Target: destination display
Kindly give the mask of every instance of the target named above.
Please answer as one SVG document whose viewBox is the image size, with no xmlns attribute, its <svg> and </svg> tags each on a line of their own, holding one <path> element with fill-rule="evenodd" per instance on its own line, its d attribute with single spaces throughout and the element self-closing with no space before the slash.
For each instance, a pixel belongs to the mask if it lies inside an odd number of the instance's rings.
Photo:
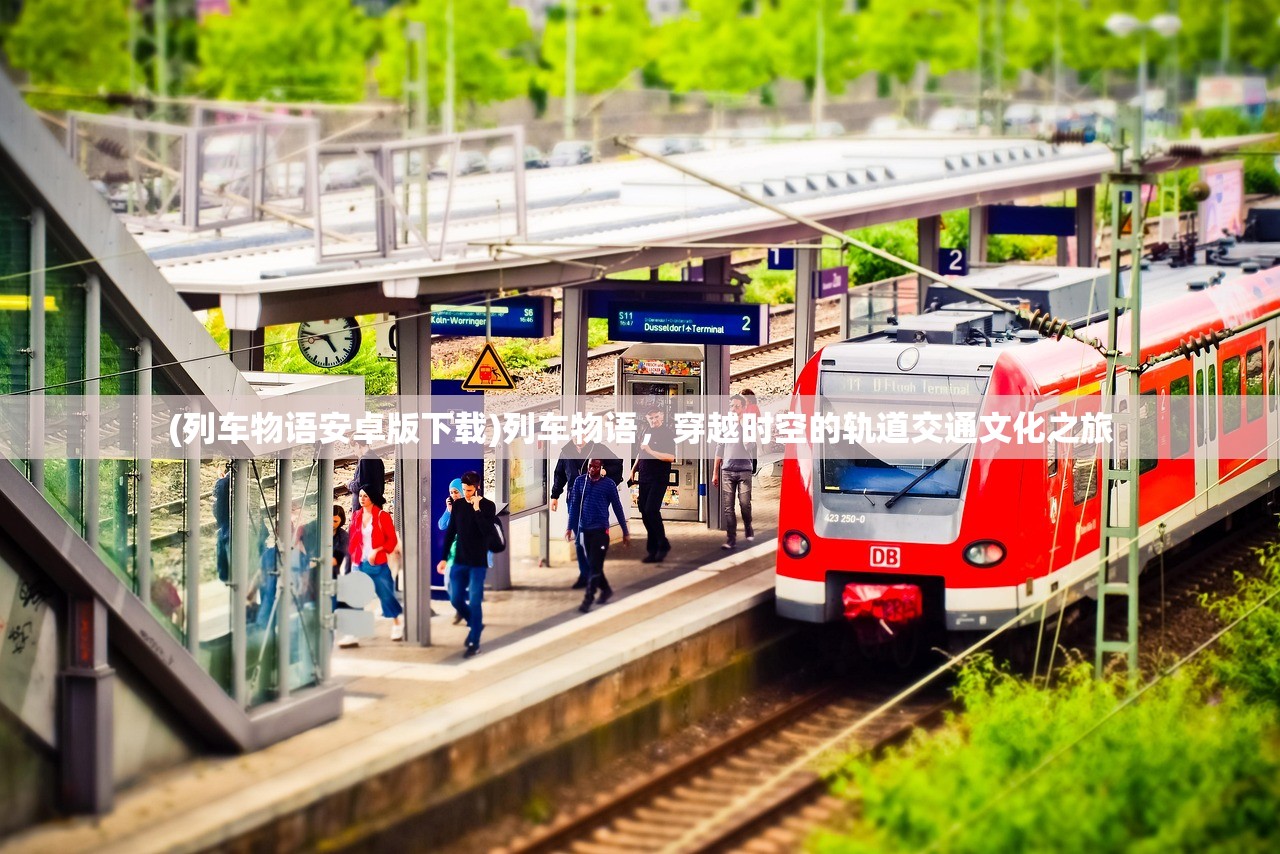
<svg viewBox="0 0 1280 854">
<path fill-rule="evenodd" d="M 669 303 L 657 305 L 633 302 L 611 302 L 608 315 L 608 335 L 611 340 L 620 341 L 725 345 L 760 345 L 769 341 L 768 306 L 763 304 L 701 303 Z"/>
<path fill-rule="evenodd" d="M 490 329 L 493 337 L 548 338 L 553 332 L 553 301 L 551 297 L 513 297 L 492 302 L 490 306 Z M 454 336 L 483 336 L 486 331 L 486 308 L 484 304 L 463 306 L 440 304 L 432 304 L 431 334 Z"/>
</svg>

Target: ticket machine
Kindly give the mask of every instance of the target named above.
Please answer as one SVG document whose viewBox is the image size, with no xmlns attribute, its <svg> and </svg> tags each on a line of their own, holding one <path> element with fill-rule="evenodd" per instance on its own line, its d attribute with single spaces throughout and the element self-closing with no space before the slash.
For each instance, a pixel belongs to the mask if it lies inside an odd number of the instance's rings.
<svg viewBox="0 0 1280 854">
<path fill-rule="evenodd" d="M 703 399 L 703 351 L 698 345 L 641 343 L 633 345 L 618 358 L 618 411 L 637 411 L 638 428 L 643 431 L 645 413 L 638 410 L 656 402 L 662 406 L 665 416 L 664 423 L 674 427 L 677 412 L 702 413 Z M 705 521 L 704 487 L 698 446 L 679 445 L 663 504 L 662 517 L 670 520 Z M 633 486 L 630 499 L 631 515 L 638 519 L 638 488 Z"/>
</svg>

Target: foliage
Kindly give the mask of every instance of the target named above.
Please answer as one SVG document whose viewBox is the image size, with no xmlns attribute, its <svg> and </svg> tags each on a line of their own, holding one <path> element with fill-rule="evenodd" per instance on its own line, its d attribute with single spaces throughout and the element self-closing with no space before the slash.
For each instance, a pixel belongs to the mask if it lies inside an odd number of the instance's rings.
<svg viewBox="0 0 1280 854">
<path fill-rule="evenodd" d="M 654 54 L 656 71 L 676 92 L 745 93 L 762 86 L 773 78 L 768 51 L 759 48 L 769 41 L 760 18 L 741 15 L 742 0 L 688 0 L 686 14 L 664 23 L 656 32 Z"/>
<path fill-rule="evenodd" d="M 749 269 L 750 280 L 744 290 L 744 301 L 750 303 L 776 305 L 791 304 L 795 302 L 794 272 L 779 270 L 768 270 L 766 262 L 762 261 L 756 266 Z"/>
<path fill-rule="evenodd" d="M 1227 625 L 1249 614 L 1235 630 L 1225 634 L 1218 646 L 1219 653 L 1214 660 L 1215 675 L 1223 684 L 1240 693 L 1250 702 L 1280 705 L 1280 607 L 1280 597 L 1266 602 L 1267 596 L 1275 594 L 1280 588 L 1280 544 L 1271 543 L 1265 549 L 1262 557 L 1268 568 L 1261 577 L 1246 580 L 1241 577 L 1237 595 L 1224 600 L 1206 602 L 1206 606 Z"/>
<path fill-rule="evenodd" d="M 357 101 L 365 96 L 366 62 L 374 44 L 374 29 L 363 11 L 347 0 L 231 0 L 229 15 L 208 15 L 200 33 L 198 87 L 214 97 L 250 100 L 262 98 L 284 100 Z"/>
<path fill-rule="evenodd" d="M 849 233 L 854 237 L 913 263 L 918 259 L 916 220 L 905 220 L 898 222 L 856 230 Z M 848 253 L 850 270 L 851 284 L 863 284 L 896 277 L 909 271 L 904 267 L 858 248 L 851 248 Z"/>
<path fill-rule="evenodd" d="M 534 49 L 527 16 L 504 0 L 455 0 L 454 34 L 456 98 L 460 101 L 482 104 L 517 97 L 526 91 Z M 446 33 L 446 0 L 415 0 L 390 10 L 381 23 L 381 48 L 376 74 L 380 92 L 389 97 L 402 97 L 408 68 L 406 27 L 410 21 L 425 23 L 428 69 L 428 98 L 432 105 L 442 105 L 445 95 Z"/>
<path fill-rule="evenodd" d="M 604 3 L 578 0 L 575 26 L 575 91 L 584 94 L 606 93 L 623 84 L 632 73 L 644 67 L 649 59 L 650 20 L 644 0 L 614 0 Z M 538 86 L 556 96 L 565 94 L 567 51 L 567 18 L 563 13 L 548 17 L 541 41 L 541 68 L 537 76 Z"/>
<path fill-rule="evenodd" d="M 823 52 L 823 74 L 827 89 L 832 92 L 842 92 L 846 84 L 859 74 L 859 41 L 855 34 L 855 16 L 842 13 L 846 4 L 841 0 L 780 0 L 765 8 L 760 23 L 770 40 L 773 76 L 802 80 L 813 90 L 817 58 L 818 10 L 822 10 Z"/>
<path fill-rule="evenodd" d="M 79 0 L 28 0 L 4 44 L 9 61 L 14 67 L 26 71 L 32 84 L 88 92 L 121 92 L 129 90 L 130 60 L 128 50 L 127 0 L 104 0 L 87 4 Z M 45 109 L 92 108 L 91 102 L 54 96 L 32 96 L 32 106 Z"/>
<path fill-rule="evenodd" d="M 983 656 L 964 667 L 957 692 L 966 712 L 938 733 L 917 738 L 882 761 L 854 760 L 845 767 L 837 790 L 861 800 L 861 818 L 846 835 L 823 834 L 813 847 L 824 852 L 943 850 L 961 852 L 1014 851 L 1058 848 L 1068 840 L 1073 851 L 1268 850 L 1280 842 L 1280 828 L 1273 819 L 1280 806 L 1280 758 L 1275 745 L 1276 707 L 1253 704 L 1231 690 L 1216 693 L 1204 670 L 1189 667 L 1162 681 L 1129 707 L 1116 711 L 1123 692 L 1114 682 L 1095 680 L 1089 665 L 1071 665 L 1054 689 L 1038 688 L 998 670 Z"/>
<path fill-rule="evenodd" d="M 857 45 L 863 68 L 877 71 L 905 85 L 912 80 L 920 63 L 928 63 L 930 73 L 937 75 L 976 65 L 975 45 L 977 36 L 976 20 L 971 7 L 959 0 L 872 0 L 855 16 Z"/>
</svg>

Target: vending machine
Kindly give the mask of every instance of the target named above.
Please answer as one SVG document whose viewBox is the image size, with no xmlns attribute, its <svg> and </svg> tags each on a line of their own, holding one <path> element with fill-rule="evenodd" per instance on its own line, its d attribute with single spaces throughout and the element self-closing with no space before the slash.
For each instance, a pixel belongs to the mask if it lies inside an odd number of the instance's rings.
<svg viewBox="0 0 1280 854">
<path fill-rule="evenodd" d="M 695 345 L 642 343 L 634 345 L 621 354 L 618 363 L 618 411 L 636 412 L 640 432 L 644 430 L 644 408 L 657 403 L 664 413 L 664 423 L 674 427 L 677 413 L 703 413 L 703 349 Z M 704 487 L 699 456 L 700 446 L 678 445 L 662 510 L 663 519 L 687 521 L 705 521 Z M 638 518 L 638 489 L 633 485 L 629 503 L 632 517 Z M 629 472 L 635 453 L 634 447 L 626 466 Z"/>
</svg>

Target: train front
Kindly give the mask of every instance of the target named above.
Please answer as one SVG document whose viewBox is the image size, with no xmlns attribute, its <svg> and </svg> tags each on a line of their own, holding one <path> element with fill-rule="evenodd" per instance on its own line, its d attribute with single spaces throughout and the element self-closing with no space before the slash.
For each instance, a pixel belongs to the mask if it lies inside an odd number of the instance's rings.
<svg viewBox="0 0 1280 854">
<path fill-rule="evenodd" d="M 998 616 L 985 604 L 967 602 L 963 589 L 983 586 L 982 576 L 1005 560 L 1005 544 L 996 539 L 970 536 L 992 527 L 966 514 L 966 494 L 974 477 L 981 479 L 972 492 L 998 498 L 1010 521 L 1014 518 L 1020 484 L 999 482 L 999 467 L 990 466 L 975 438 L 1000 348 L 901 343 L 883 340 L 835 344 L 822 350 L 804 369 L 792 400 L 792 411 L 803 413 L 811 426 L 809 441 L 789 446 L 784 464 L 776 584 L 778 614 L 810 623 L 852 620 L 864 645 L 899 643 L 904 634 L 914 638 L 922 628 L 983 630 Z"/>
</svg>

